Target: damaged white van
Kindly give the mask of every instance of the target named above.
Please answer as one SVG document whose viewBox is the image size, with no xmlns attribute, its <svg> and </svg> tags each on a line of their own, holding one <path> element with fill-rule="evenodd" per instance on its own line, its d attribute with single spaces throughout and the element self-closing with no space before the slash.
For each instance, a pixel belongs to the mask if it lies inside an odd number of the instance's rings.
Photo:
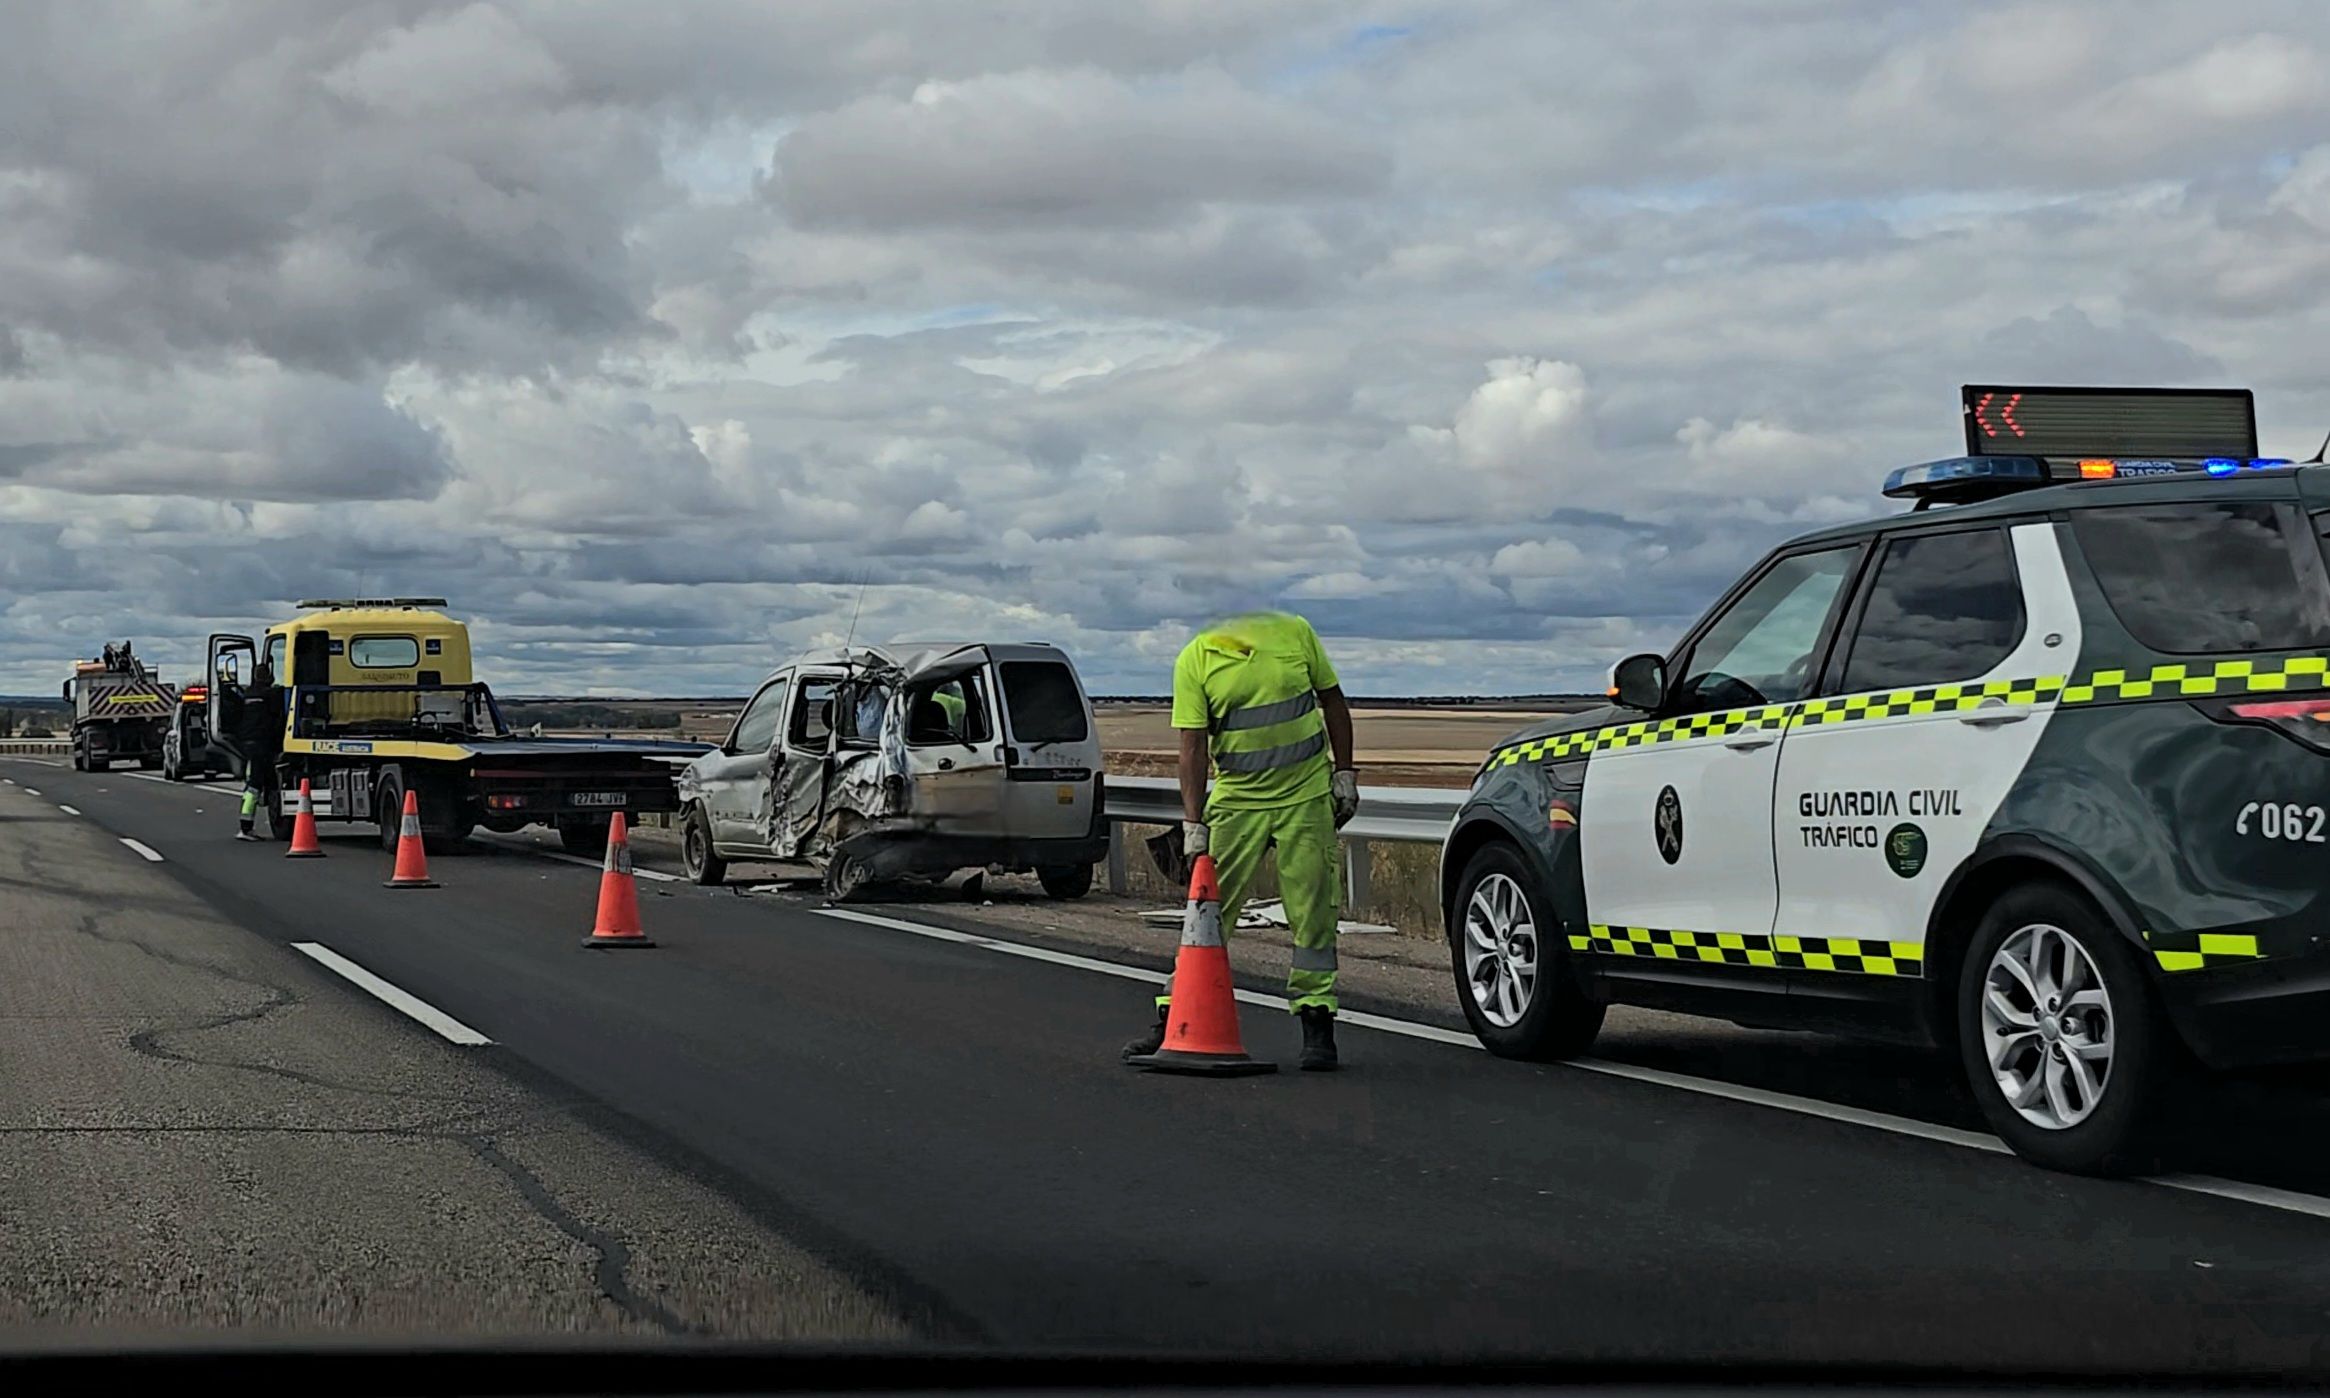
<svg viewBox="0 0 2330 1398">
<path fill-rule="evenodd" d="M 1090 701 L 1067 654 L 1048 644 L 964 642 L 855 647 L 807 656 L 773 673 L 754 693 L 722 747 L 691 762 L 678 777 L 685 868 L 696 884 L 721 884 L 729 861 L 805 864 L 822 872 L 828 895 L 840 901 L 877 882 L 942 879 L 957 871 L 1034 872 L 1052 897 L 1084 896 L 1108 847 L 1102 753 Z"/>
</svg>

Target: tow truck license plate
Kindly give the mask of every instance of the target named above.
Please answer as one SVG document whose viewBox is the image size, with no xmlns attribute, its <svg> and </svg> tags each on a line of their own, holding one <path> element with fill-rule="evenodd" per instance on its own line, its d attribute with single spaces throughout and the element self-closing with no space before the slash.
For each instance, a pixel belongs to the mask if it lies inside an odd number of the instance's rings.
<svg viewBox="0 0 2330 1398">
<path fill-rule="evenodd" d="M 569 804 L 580 807 L 620 807 L 625 805 L 625 795 L 621 792 L 577 792 L 570 795 Z"/>
</svg>

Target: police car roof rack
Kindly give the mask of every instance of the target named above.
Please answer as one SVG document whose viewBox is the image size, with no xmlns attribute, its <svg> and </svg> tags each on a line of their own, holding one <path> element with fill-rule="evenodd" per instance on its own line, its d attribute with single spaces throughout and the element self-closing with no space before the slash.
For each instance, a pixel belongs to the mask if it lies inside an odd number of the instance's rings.
<svg viewBox="0 0 2330 1398">
<path fill-rule="evenodd" d="M 444 607 L 448 600 L 440 597 L 403 597 L 399 598 L 303 599 L 295 604 L 301 609 L 330 609 L 334 610 L 363 608 L 412 609 L 427 607 Z"/>
</svg>

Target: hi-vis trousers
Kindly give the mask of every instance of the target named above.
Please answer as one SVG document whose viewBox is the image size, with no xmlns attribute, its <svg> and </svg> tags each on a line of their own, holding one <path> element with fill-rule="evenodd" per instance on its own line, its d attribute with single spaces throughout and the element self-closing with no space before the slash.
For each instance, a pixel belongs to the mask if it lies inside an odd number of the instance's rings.
<svg viewBox="0 0 2330 1398">
<path fill-rule="evenodd" d="M 1333 1012 L 1337 1007 L 1337 936 L 1342 890 L 1341 856 L 1330 797 L 1324 794 L 1313 800 L 1280 807 L 1208 811 L 1209 843 L 1222 896 L 1222 923 L 1225 936 L 1233 935 L 1238 914 L 1267 853 L 1276 849 L 1279 887 L 1290 925 L 1293 945 L 1287 992 L 1290 1011 L 1319 1005 Z M 1171 979 L 1157 1001 L 1160 1009 L 1170 1003 Z"/>
</svg>

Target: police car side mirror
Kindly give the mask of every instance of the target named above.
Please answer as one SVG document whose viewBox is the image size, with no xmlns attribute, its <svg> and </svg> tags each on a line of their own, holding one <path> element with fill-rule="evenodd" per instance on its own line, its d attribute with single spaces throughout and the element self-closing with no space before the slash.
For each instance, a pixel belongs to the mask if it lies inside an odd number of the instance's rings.
<svg viewBox="0 0 2330 1398">
<path fill-rule="evenodd" d="M 1619 704 L 1646 712 L 1655 712 L 1663 704 L 1667 682 L 1664 658 L 1655 654 L 1637 654 L 1620 661 L 1612 671 L 1611 694 Z"/>
</svg>

